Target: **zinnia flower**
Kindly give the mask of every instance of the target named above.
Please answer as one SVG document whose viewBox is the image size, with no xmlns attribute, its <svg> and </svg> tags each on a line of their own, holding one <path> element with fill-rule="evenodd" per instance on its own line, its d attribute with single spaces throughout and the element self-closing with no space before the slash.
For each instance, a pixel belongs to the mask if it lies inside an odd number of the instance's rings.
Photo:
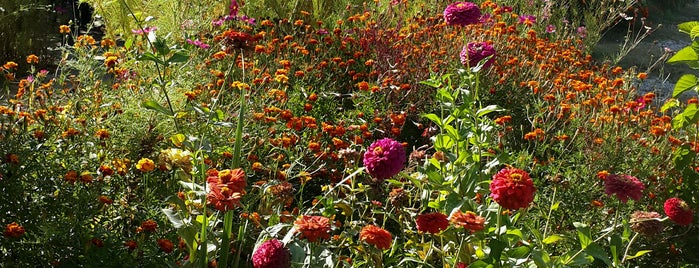
<svg viewBox="0 0 699 268">
<path fill-rule="evenodd" d="M 390 248 L 392 241 L 392 235 L 387 231 L 377 226 L 373 225 L 364 226 L 360 232 L 360 240 L 361 240 L 369 244 L 373 245 L 379 249 L 384 250 Z"/>
<path fill-rule="evenodd" d="M 456 2 L 449 5 L 444 11 L 443 15 L 447 24 L 450 25 L 454 25 L 465 26 L 479 23 L 481 15 L 481 12 L 479 8 L 476 4 L 469 2 Z"/>
<path fill-rule="evenodd" d="M 423 214 L 416 217 L 416 222 L 417 230 L 421 232 L 425 232 L 435 234 L 440 232 L 448 227 L 449 222 L 446 215 L 442 213 L 436 212 L 434 213 Z"/>
<path fill-rule="evenodd" d="M 496 56 L 496 52 L 493 46 L 485 42 L 472 42 L 466 45 L 460 54 L 460 59 L 462 64 L 470 67 L 474 67 L 478 65 L 483 59 L 490 57 L 483 65 L 483 69 L 491 66 L 494 61 Z"/>
<path fill-rule="evenodd" d="M 245 193 L 246 181 L 246 177 L 242 169 L 238 168 L 233 170 L 228 169 L 219 171 L 211 170 L 207 172 L 207 179 L 209 190 L 207 197 L 207 204 L 212 205 L 218 210 L 223 211 L 227 211 L 240 206 L 240 200 Z"/>
<path fill-rule="evenodd" d="M 632 214 L 629 222 L 631 225 L 631 229 L 637 232 L 647 236 L 653 236 L 658 234 L 662 232 L 664 226 L 660 221 L 661 215 L 656 212 L 649 212 L 637 211 Z"/>
<path fill-rule="evenodd" d="M 276 239 L 272 239 L 266 241 L 259 246 L 255 251 L 252 256 L 252 260 L 254 268 L 284 268 L 291 267 L 291 263 L 290 260 L 291 256 L 289 250 L 285 247 L 283 243 Z"/>
<path fill-rule="evenodd" d="M 3 235 L 8 238 L 18 238 L 22 236 L 25 232 L 25 228 L 15 222 L 6 225 Z"/>
<path fill-rule="evenodd" d="M 170 253 L 174 250 L 174 245 L 170 240 L 162 238 L 163 239 L 157 239 L 157 243 L 162 251 L 169 254 Z"/>
<path fill-rule="evenodd" d="M 403 168 L 405 161 L 405 152 L 401 143 L 389 138 L 383 138 L 385 139 L 378 140 L 371 144 L 364 155 L 363 163 L 368 173 L 375 178 L 382 181 L 383 180 L 391 177 L 399 173 Z"/>
<path fill-rule="evenodd" d="M 528 173 L 520 169 L 508 167 L 501 170 L 493 176 L 493 179 L 490 185 L 491 197 L 503 208 L 515 210 L 521 208 L 526 208 L 533 200 L 536 189 Z"/>
<path fill-rule="evenodd" d="M 450 218 L 451 223 L 458 227 L 462 227 L 466 229 L 471 231 L 471 233 L 485 229 L 484 228 L 485 218 L 482 217 L 471 211 L 468 211 L 464 213 L 458 210 L 452 214 Z"/>
<path fill-rule="evenodd" d="M 664 204 L 664 210 L 666 215 L 672 220 L 678 224 L 685 226 L 690 224 L 693 220 L 693 213 L 686 202 L 679 198 L 675 197 L 666 200 Z"/>
<path fill-rule="evenodd" d="M 301 233 L 301 237 L 306 239 L 310 242 L 315 242 L 319 239 L 330 239 L 330 234 L 331 228 L 329 222 L 329 218 L 322 216 L 313 216 L 303 215 L 298 218 L 294 223 L 295 229 Z"/>
<path fill-rule="evenodd" d="M 628 200 L 630 198 L 636 201 L 640 200 L 643 195 L 642 193 L 645 187 L 636 177 L 629 175 L 623 175 L 611 174 L 606 177 L 605 182 L 605 193 L 608 195 L 615 195 L 621 202 L 626 203 Z"/>
</svg>

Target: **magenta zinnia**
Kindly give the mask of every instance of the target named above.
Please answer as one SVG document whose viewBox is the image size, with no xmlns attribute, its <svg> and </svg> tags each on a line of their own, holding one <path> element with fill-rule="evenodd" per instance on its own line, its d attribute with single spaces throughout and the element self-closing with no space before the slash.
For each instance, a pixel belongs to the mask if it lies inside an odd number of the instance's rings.
<svg viewBox="0 0 699 268">
<path fill-rule="evenodd" d="M 444 11 L 443 15 L 445 20 L 448 25 L 454 25 L 465 26 L 479 23 L 481 15 L 481 12 L 479 8 L 476 4 L 469 2 L 456 2 L 449 5 Z"/>
<path fill-rule="evenodd" d="M 493 176 L 493 179 L 490 185 L 491 197 L 503 208 L 515 210 L 521 208 L 526 208 L 533 200 L 536 189 L 528 173 L 520 169 L 508 167 L 501 170 Z"/>
<path fill-rule="evenodd" d="M 630 198 L 636 201 L 640 200 L 643 195 L 642 193 L 645 187 L 636 177 L 629 175 L 623 175 L 611 174 L 606 177 L 605 182 L 605 193 L 608 195 L 615 195 L 622 203 L 626 203 L 628 200 Z"/>
<path fill-rule="evenodd" d="M 483 69 L 491 66 L 495 59 L 496 52 L 493 46 L 485 42 L 472 42 L 466 45 L 460 54 L 460 59 L 462 64 L 470 67 L 474 67 L 478 65 L 478 63 L 487 58 L 490 57 L 483 65 Z"/>
<path fill-rule="evenodd" d="M 449 223 L 446 215 L 442 213 L 436 212 L 434 213 L 430 213 L 424 214 L 417 216 L 416 220 L 416 224 L 417 230 L 421 232 L 425 232 L 435 234 L 440 232 L 448 227 Z"/>
<path fill-rule="evenodd" d="M 389 178 L 399 173 L 403 168 L 405 160 L 405 152 L 401 143 L 389 138 L 383 138 L 385 139 L 378 140 L 371 144 L 364 155 L 363 163 L 368 173 L 375 178 L 381 181 L 387 178 Z"/>
<path fill-rule="evenodd" d="M 679 198 L 675 197 L 666 200 L 664 204 L 664 211 L 667 216 L 672 220 L 678 224 L 685 226 L 690 224 L 693 220 L 693 213 L 686 202 Z"/>
<path fill-rule="evenodd" d="M 283 243 L 276 239 L 272 239 L 267 241 L 266 241 L 259 246 L 252 256 L 252 260 L 254 268 L 282 268 L 291 267 L 291 263 L 290 260 L 291 256 L 289 250 L 285 247 Z"/>
</svg>

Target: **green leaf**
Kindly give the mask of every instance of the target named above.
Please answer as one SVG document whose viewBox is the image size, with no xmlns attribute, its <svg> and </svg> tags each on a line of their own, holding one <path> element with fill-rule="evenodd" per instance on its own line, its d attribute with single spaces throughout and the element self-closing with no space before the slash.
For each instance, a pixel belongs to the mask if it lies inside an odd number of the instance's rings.
<svg viewBox="0 0 699 268">
<path fill-rule="evenodd" d="M 547 237 L 542 241 L 542 243 L 547 244 L 551 244 L 563 239 L 565 238 L 559 235 L 551 235 Z"/>
<path fill-rule="evenodd" d="M 622 252 L 622 240 L 619 234 L 614 234 L 613 236 L 612 234 L 610 241 L 610 245 L 609 245 L 612 257 L 613 264 L 614 267 L 618 266 L 620 259 L 619 261 L 619 256 Z"/>
<path fill-rule="evenodd" d="M 648 253 L 652 252 L 652 250 L 642 250 L 640 251 L 639 251 L 634 255 L 633 256 L 627 255 L 626 258 L 628 260 L 640 257 Z"/>
<path fill-rule="evenodd" d="M 672 98 L 672 99 L 667 100 L 667 102 L 661 107 L 660 112 L 664 112 L 668 110 L 669 109 L 677 107 L 680 105 L 680 101 L 677 99 Z"/>
<path fill-rule="evenodd" d="M 556 201 L 558 202 L 553 203 L 550 208 L 550 210 L 554 211 L 558 209 L 560 204 L 560 201 Z"/>
<path fill-rule="evenodd" d="M 675 116 L 672 120 L 673 129 L 680 129 L 697 122 L 699 119 L 699 114 L 697 114 L 698 108 L 696 104 L 693 103 L 688 105 L 682 113 Z"/>
<path fill-rule="evenodd" d="M 179 133 L 170 137 L 171 142 L 176 146 L 180 147 L 185 140 L 186 138 L 187 137 L 183 134 L 179 134 Z"/>
<path fill-rule="evenodd" d="M 155 55 L 152 53 L 148 52 L 146 53 L 140 54 L 137 58 L 137 59 L 147 61 L 152 61 L 158 64 L 165 65 L 165 62 L 164 62 L 159 58 Z"/>
<path fill-rule="evenodd" d="M 594 244 L 590 244 L 585 250 L 585 252 L 597 259 L 603 261 L 608 267 L 612 265 L 612 263 L 604 249 L 598 245 Z"/>
<path fill-rule="evenodd" d="M 534 249 L 532 253 L 532 257 L 537 267 L 552 267 L 552 265 L 551 260 L 549 255 L 546 251 L 538 249 Z"/>
<path fill-rule="evenodd" d="M 442 119 L 438 116 L 435 114 L 429 113 L 431 114 L 424 114 L 423 117 L 431 121 L 441 127 L 443 125 L 442 123 Z"/>
<path fill-rule="evenodd" d="M 691 21 L 689 22 L 685 22 L 678 25 L 678 27 L 679 31 L 687 34 L 691 34 L 695 27 L 699 26 L 699 22 L 697 21 Z"/>
<path fill-rule="evenodd" d="M 180 227 L 184 226 L 184 222 L 181 218 L 177 213 L 177 212 L 172 209 L 166 208 L 167 209 L 162 209 L 163 212 L 166 216 L 172 225 L 177 229 L 182 228 Z"/>
<path fill-rule="evenodd" d="M 689 34 L 690 34 L 691 41 L 692 40 L 696 39 L 697 36 L 699 36 L 699 25 L 693 27 L 692 28 Z"/>
<path fill-rule="evenodd" d="M 478 110 L 476 114 L 480 117 L 488 114 L 492 112 L 500 111 L 504 111 L 506 109 L 503 109 L 496 105 L 490 105 Z"/>
<path fill-rule="evenodd" d="M 691 46 L 687 46 L 679 51 L 672 57 L 666 62 L 672 64 L 679 63 L 683 63 L 687 64 L 690 68 L 697 69 L 699 68 L 699 56 L 695 50 Z"/>
<path fill-rule="evenodd" d="M 435 149 L 442 151 L 447 151 L 454 146 L 455 142 L 447 135 L 439 134 L 437 135 L 434 143 Z"/>
<path fill-rule="evenodd" d="M 156 111 L 169 116 L 173 116 L 174 114 L 168 109 L 162 106 L 157 102 L 152 100 L 144 100 L 141 105 L 145 108 Z"/>
<path fill-rule="evenodd" d="M 592 242 L 590 230 L 589 226 L 583 223 L 577 222 L 573 223 L 576 228 L 579 240 L 580 240 L 581 247 L 582 249 L 586 249 Z"/>
<path fill-rule="evenodd" d="M 526 257 L 530 252 L 531 250 L 529 247 L 525 246 L 521 246 L 508 251 L 508 256 L 514 258 L 518 259 L 522 259 Z"/>
<path fill-rule="evenodd" d="M 189 55 L 183 51 L 179 51 L 175 53 L 165 62 L 170 63 L 176 63 L 187 62 L 189 59 Z"/>
<path fill-rule="evenodd" d="M 674 88 L 672 97 L 674 98 L 687 91 L 691 89 L 697 91 L 697 86 L 699 83 L 696 76 L 692 74 L 684 74 L 683 76 L 679 78 Z"/>
</svg>

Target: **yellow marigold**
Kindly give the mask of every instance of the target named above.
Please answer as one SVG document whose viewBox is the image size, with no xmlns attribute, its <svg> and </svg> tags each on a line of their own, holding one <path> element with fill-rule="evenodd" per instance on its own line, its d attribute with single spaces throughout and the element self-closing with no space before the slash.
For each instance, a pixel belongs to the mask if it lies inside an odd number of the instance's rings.
<svg viewBox="0 0 699 268">
<path fill-rule="evenodd" d="M 67 25 L 60 25 L 59 28 L 61 34 L 67 34 L 71 32 L 71 30 L 69 26 Z"/>
<path fill-rule="evenodd" d="M 31 64 L 34 63 L 38 63 L 39 61 L 39 57 L 33 54 L 30 55 L 26 57 L 28 58 L 26 59 L 27 63 Z"/>
<path fill-rule="evenodd" d="M 136 168 L 142 172 L 150 172 L 154 170 L 155 168 L 155 164 L 153 160 L 147 158 L 143 158 L 139 160 L 136 165 Z"/>
</svg>

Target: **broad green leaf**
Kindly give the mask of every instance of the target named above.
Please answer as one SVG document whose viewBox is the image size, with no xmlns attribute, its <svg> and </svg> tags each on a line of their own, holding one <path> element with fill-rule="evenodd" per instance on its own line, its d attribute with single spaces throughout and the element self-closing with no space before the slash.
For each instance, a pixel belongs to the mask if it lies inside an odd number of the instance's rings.
<svg viewBox="0 0 699 268">
<path fill-rule="evenodd" d="M 667 100 L 665 104 L 661 107 L 660 112 L 664 112 L 672 108 L 678 107 L 680 103 L 681 102 L 677 99 L 672 98 L 672 99 Z"/>
<path fill-rule="evenodd" d="M 423 117 L 431 121 L 441 127 L 443 125 L 442 122 L 441 118 L 435 114 L 429 113 L 431 114 L 424 114 Z"/>
<path fill-rule="evenodd" d="M 640 257 L 648 253 L 652 252 L 652 250 L 643 250 L 639 251 L 635 254 L 633 256 L 629 255 L 626 256 L 627 261 L 628 260 Z"/>
<path fill-rule="evenodd" d="M 561 201 L 556 201 L 558 202 L 553 203 L 550 208 L 553 211 L 557 210 L 559 208 L 560 202 Z"/>
<path fill-rule="evenodd" d="M 172 225 L 177 229 L 181 228 L 184 224 L 183 220 L 181 218 L 177 213 L 177 212 L 172 209 L 166 208 L 167 209 L 162 209 L 163 212 L 166 216 Z"/>
<path fill-rule="evenodd" d="M 699 26 L 695 26 L 691 29 L 690 33 L 690 37 L 692 41 L 693 40 L 698 36 L 699 36 Z"/>
<path fill-rule="evenodd" d="M 685 22 L 678 25 L 679 31 L 687 34 L 691 34 L 691 33 L 695 27 L 699 26 L 699 21 L 692 21 L 688 22 Z"/>
<path fill-rule="evenodd" d="M 565 238 L 559 235 L 551 235 L 547 237 L 542 241 L 542 243 L 547 244 L 551 244 L 563 239 Z"/>
<path fill-rule="evenodd" d="M 157 102 L 152 100 L 144 100 L 141 105 L 145 108 L 153 110 L 169 116 L 173 116 L 173 113 L 168 109 L 164 107 Z"/>
<path fill-rule="evenodd" d="M 620 260 L 619 257 L 623 250 L 622 245 L 622 240 L 619 234 L 614 234 L 613 236 L 612 234 L 610 241 L 610 245 L 609 245 L 612 257 L 612 261 L 615 267 L 618 266 Z"/>
<path fill-rule="evenodd" d="M 140 54 L 138 57 L 139 60 L 152 61 L 158 64 L 165 65 L 165 62 L 164 62 L 159 58 L 152 53 L 148 52 L 146 53 Z"/>
<path fill-rule="evenodd" d="M 585 252 L 592 256 L 596 259 L 603 261 L 608 267 L 612 265 L 612 263 L 609 258 L 607 254 L 603 248 L 593 243 L 588 246 L 585 250 Z"/>
<path fill-rule="evenodd" d="M 521 246 L 508 251 L 507 255 L 510 257 L 518 259 L 522 259 L 526 257 L 530 253 L 531 249 L 529 247 L 525 246 Z"/>
<path fill-rule="evenodd" d="M 689 90 L 697 90 L 697 86 L 699 83 L 696 76 L 692 74 L 686 74 L 681 77 L 678 80 L 674 88 L 672 97 L 674 98 L 685 92 Z"/>
<path fill-rule="evenodd" d="M 586 249 L 592 242 L 592 240 L 589 226 L 583 223 L 578 222 L 574 222 L 574 225 L 576 228 L 581 247 L 582 249 Z"/>
<path fill-rule="evenodd" d="M 504 111 L 505 110 L 496 105 L 490 105 L 478 110 L 476 114 L 480 117 L 488 114 L 492 112 L 500 111 Z"/>
<path fill-rule="evenodd" d="M 682 113 L 675 116 L 672 120 L 673 129 L 680 129 L 685 127 L 694 123 L 699 119 L 697 112 L 699 110 L 696 104 L 693 103 L 688 105 Z"/>
<path fill-rule="evenodd" d="M 532 253 L 532 257 L 537 267 L 551 267 L 553 266 L 549 255 L 546 251 L 538 249 L 534 249 Z"/>
<path fill-rule="evenodd" d="M 178 63 L 185 62 L 189 60 L 189 55 L 183 51 L 181 51 L 174 53 L 167 61 L 167 63 Z"/>
<path fill-rule="evenodd" d="M 679 51 L 672 57 L 666 62 L 671 64 L 680 63 L 685 63 L 691 68 L 695 69 L 699 68 L 699 56 L 695 50 L 691 46 L 687 46 Z"/>
<path fill-rule="evenodd" d="M 438 134 L 436 137 L 434 145 L 437 150 L 446 151 L 454 146 L 455 142 L 447 135 Z"/>
<path fill-rule="evenodd" d="M 180 133 L 176 134 L 171 137 L 170 138 L 171 141 L 175 146 L 180 147 L 185 140 L 186 138 L 187 137 L 183 134 L 178 134 Z"/>
</svg>

